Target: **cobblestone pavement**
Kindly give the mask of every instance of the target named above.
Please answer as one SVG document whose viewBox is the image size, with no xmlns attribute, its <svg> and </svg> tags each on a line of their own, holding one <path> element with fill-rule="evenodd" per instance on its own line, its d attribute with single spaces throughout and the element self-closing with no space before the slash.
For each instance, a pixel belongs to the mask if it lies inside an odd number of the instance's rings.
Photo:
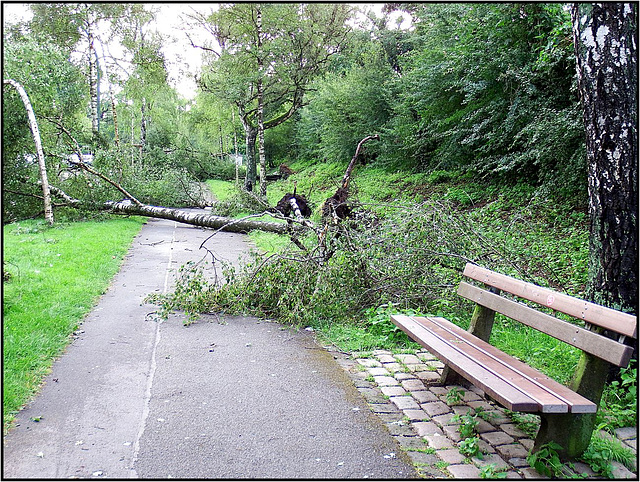
<svg viewBox="0 0 640 482">
<path fill-rule="evenodd" d="M 422 351 L 411 354 L 394 354 L 390 351 L 378 350 L 368 356 L 355 354 L 350 356 L 334 351 L 334 357 L 350 376 L 358 389 L 367 401 L 372 411 L 377 414 L 410 457 L 422 476 L 429 478 L 456 478 L 467 479 L 494 478 L 503 471 L 508 479 L 536 479 L 545 478 L 528 464 L 526 458 L 534 443 L 533 438 L 516 425 L 504 409 L 485 397 L 481 389 L 437 385 L 443 366 L 430 352 Z M 458 444 L 462 439 L 458 429 L 463 422 L 455 416 L 464 416 L 470 412 L 479 413 L 475 418 L 478 422 L 476 431 L 479 435 L 478 445 L 484 456 L 468 458 L 461 454 Z M 637 428 L 631 427 L 616 430 L 616 437 L 636 454 L 634 473 L 618 462 L 612 462 L 614 479 L 637 479 Z M 567 468 L 567 478 L 577 475 L 591 479 L 600 478 L 583 462 L 575 462 L 572 469 Z M 526 418 L 534 425 L 539 423 L 539 417 L 527 414 Z M 610 436 L 603 432 L 601 436 Z"/>
</svg>

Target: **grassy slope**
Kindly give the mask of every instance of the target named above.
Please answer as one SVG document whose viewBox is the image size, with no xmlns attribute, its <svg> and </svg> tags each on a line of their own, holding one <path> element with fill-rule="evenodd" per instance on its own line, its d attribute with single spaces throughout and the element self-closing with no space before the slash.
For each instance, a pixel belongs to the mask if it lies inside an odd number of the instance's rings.
<svg viewBox="0 0 640 482">
<path fill-rule="evenodd" d="M 3 226 L 3 246 L 4 268 L 11 276 L 3 285 L 3 424 L 5 431 L 16 410 L 20 409 L 37 390 L 53 361 L 65 348 L 71 334 L 107 288 L 111 279 L 118 270 L 134 236 L 138 233 L 143 222 L 142 218 L 119 218 L 103 221 L 90 221 L 60 224 L 50 228 L 37 221 L 26 221 Z"/>
</svg>

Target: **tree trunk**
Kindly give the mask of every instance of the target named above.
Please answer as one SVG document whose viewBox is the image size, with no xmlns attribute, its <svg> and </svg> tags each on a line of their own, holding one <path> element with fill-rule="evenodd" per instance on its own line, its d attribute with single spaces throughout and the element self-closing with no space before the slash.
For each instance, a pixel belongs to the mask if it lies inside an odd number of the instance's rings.
<svg viewBox="0 0 640 482">
<path fill-rule="evenodd" d="M 238 148 L 236 131 L 235 126 L 235 113 L 232 109 L 232 125 L 233 131 L 234 149 L 235 159 L 234 157 L 235 169 L 235 179 L 236 185 L 239 185 L 239 176 L 238 153 Z"/>
<path fill-rule="evenodd" d="M 638 313 L 638 167 L 637 97 L 638 93 L 637 60 L 637 5 L 617 3 L 581 4 L 572 6 L 573 34 L 577 60 L 578 83 L 583 105 L 589 175 L 590 253 L 588 298 L 597 303 L 634 314 Z"/>
<path fill-rule="evenodd" d="M 246 147 L 246 172 L 244 189 L 251 192 L 256 183 L 257 174 L 256 169 L 255 147 L 257 134 L 257 128 L 251 125 L 242 118 L 242 123 L 245 131 Z"/>
<path fill-rule="evenodd" d="M 31 131 L 35 146 L 38 162 L 43 193 L 44 211 L 45 220 L 52 226 L 54 222 L 52 206 L 45 161 L 39 130 L 34 112 L 28 96 L 21 84 L 11 79 L 3 80 L 3 84 L 14 86 L 19 94 L 26 110 L 29 122 L 29 126 Z"/>
<path fill-rule="evenodd" d="M 257 63 L 258 71 L 257 90 L 258 112 L 257 110 L 258 120 L 258 144 L 260 171 L 260 197 L 266 197 L 266 159 L 264 141 L 264 87 L 263 83 L 264 67 L 262 48 L 262 12 L 260 4 L 257 5 L 256 20 L 257 48 Z"/>
<path fill-rule="evenodd" d="M 140 136 L 140 150 L 141 162 L 142 160 L 142 152 L 145 148 L 147 135 L 147 130 L 146 107 L 146 101 L 143 96 L 141 104 L 141 113 Z"/>
<path fill-rule="evenodd" d="M 90 94 L 91 124 L 94 142 L 97 141 L 99 134 L 98 95 L 98 80 L 96 55 L 94 43 L 94 38 L 90 30 L 88 34 L 89 48 L 88 54 L 89 72 Z"/>
<path fill-rule="evenodd" d="M 590 225 L 589 282 L 587 297 L 590 301 L 637 315 L 638 301 L 638 218 L 637 82 L 636 36 L 637 15 L 636 6 L 631 4 L 606 3 L 602 4 L 573 4 L 571 11 L 579 88 L 584 111 L 588 168 L 588 181 Z M 596 420 L 595 414 L 544 414 L 534 448 L 536 452 L 544 443 L 553 440 L 562 444 L 561 456 L 573 458 L 579 456 L 588 447 Z M 610 365 L 599 358 L 583 353 L 571 384 L 573 390 L 599 405 Z"/>
<path fill-rule="evenodd" d="M 114 143 L 117 148 L 119 147 L 120 143 L 118 126 L 117 111 L 114 97 L 111 91 L 110 93 L 112 114 L 114 126 Z"/>
<path fill-rule="evenodd" d="M 298 229 L 282 223 L 259 221 L 244 219 L 234 219 L 203 213 L 196 213 L 174 208 L 152 206 L 143 204 L 139 205 L 127 200 L 114 203 L 106 203 L 105 208 L 109 209 L 115 213 L 119 213 L 165 219 L 192 225 L 212 228 L 230 232 L 234 232 L 245 233 L 252 230 L 258 230 L 282 234 L 288 234 L 293 230 Z"/>
</svg>

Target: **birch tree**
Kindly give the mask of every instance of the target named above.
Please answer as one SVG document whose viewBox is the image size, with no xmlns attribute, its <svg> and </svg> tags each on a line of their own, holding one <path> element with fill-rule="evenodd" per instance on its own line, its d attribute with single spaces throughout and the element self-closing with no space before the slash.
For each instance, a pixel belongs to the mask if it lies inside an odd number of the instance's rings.
<svg viewBox="0 0 640 482">
<path fill-rule="evenodd" d="M 595 302 L 636 314 L 638 310 L 638 124 L 637 3 L 580 4 L 572 6 L 573 35 L 576 53 L 579 88 L 583 105 L 589 175 L 590 249 L 590 277 L 589 298 Z"/>
<path fill-rule="evenodd" d="M 21 84 L 11 79 L 4 79 L 2 85 L 9 85 L 16 89 L 25 107 L 27 114 L 30 129 L 33 137 L 38 163 L 43 195 L 44 211 L 44 215 L 45 219 L 50 225 L 54 225 L 54 218 L 53 213 L 45 160 L 37 120 L 27 93 Z"/>
<path fill-rule="evenodd" d="M 90 98 L 90 111 L 91 127 L 94 143 L 99 142 L 100 122 L 100 103 L 99 80 L 101 73 L 99 58 L 96 47 L 100 40 L 99 36 L 100 24 L 104 22 L 114 22 L 125 15 L 130 7 L 125 4 L 104 3 L 100 4 L 80 3 L 36 3 L 30 6 L 34 12 L 34 16 L 31 27 L 34 32 L 42 34 L 69 49 L 76 49 L 84 55 L 87 68 L 87 75 Z"/>
</svg>

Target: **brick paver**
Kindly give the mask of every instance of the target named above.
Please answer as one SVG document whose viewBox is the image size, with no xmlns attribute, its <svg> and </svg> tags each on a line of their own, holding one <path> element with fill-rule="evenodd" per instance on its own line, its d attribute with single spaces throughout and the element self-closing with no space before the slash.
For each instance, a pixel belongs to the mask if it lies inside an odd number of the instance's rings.
<svg viewBox="0 0 640 482">
<path fill-rule="evenodd" d="M 374 376 L 374 382 L 379 386 L 390 386 L 399 385 L 399 382 L 394 378 L 390 376 Z"/>
<path fill-rule="evenodd" d="M 429 435 L 440 434 L 438 435 L 443 435 L 443 431 L 433 422 L 416 422 L 412 424 L 412 425 L 418 435 L 422 437 Z"/>
<path fill-rule="evenodd" d="M 400 410 L 414 409 L 418 409 L 420 408 L 417 402 L 410 396 L 406 395 L 407 396 L 400 396 L 390 397 L 390 401 L 396 405 Z"/>
<path fill-rule="evenodd" d="M 481 433 L 481 438 L 489 443 L 494 446 L 501 445 L 510 444 L 514 442 L 513 438 L 507 434 L 501 431 L 494 432 L 489 432 Z"/>
<path fill-rule="evenodd" d="M 389 397 L 405 395 L 407 392 L 400 386 L 384 386 L 380 387 L 380 389 L 383 394 Z"/>
<path fill-rule="evenodd" d="M 460 465 L 451 465 L 447 467 L 447 471 L 455 478 L 466 479 L 480 479 L 480 470 L 476 466 L 468 464 L 462 464 Z"/>
<path fill-rule="evenodd" d="M 486 398 L 483 392 L 476 387 L 438 386 L 443 365 L 430 353 L 423 351 L 413 354 L 393 354 L 385 350 L 373 351 L 374 358 L 357 358 L 357 363 L 352 377 L 373 411 L 385 422 L 391 434 L 396 438 L 423 476 L 435 478 L 449 477 L 467 479 L 480 479 L 482 467 L 492 465 L 496 471 L 505 472 L 508 479 L 541 479 L 545 478 L 529 465 L 526 459 L 535 442 L 512 421 L 503 408 Z M 479 435 L 478 445 L 484 456 L 470 459 L 461 454 L 457 445 L 462 439 L 459 431 L 460 421 L 452 418 L 468 414 L 475 416 L 477 421 L 476 431 Z M 637 429 L 632 427 L 615 430 L 616 437 L 635 451 L 637 446 Z M 573 471 L 567 468 L 567 476 L 586 474 L 586 478 L 598 478 L 587 464 L 575 462 Z M 613 465 L 615 478 L 638 478 L 635 474 L 616 461 Z M 455 405 L 447 404 L 447 395 L 454 388 L 462 391 L 460 401 Z M 350 364 L 341 364 L 347 371 L 351 370 Z M 379 390 L 380 397 L 375 396 L 371 390 Z M 372 376 L 374 383 L 362 380 Z M 443 469 L 442 463 L 450 464 Z M 367 369 L 358 369 L 357 364 Z M 424 450 L 428 446 L 432 451 Z"/>
</svg>

